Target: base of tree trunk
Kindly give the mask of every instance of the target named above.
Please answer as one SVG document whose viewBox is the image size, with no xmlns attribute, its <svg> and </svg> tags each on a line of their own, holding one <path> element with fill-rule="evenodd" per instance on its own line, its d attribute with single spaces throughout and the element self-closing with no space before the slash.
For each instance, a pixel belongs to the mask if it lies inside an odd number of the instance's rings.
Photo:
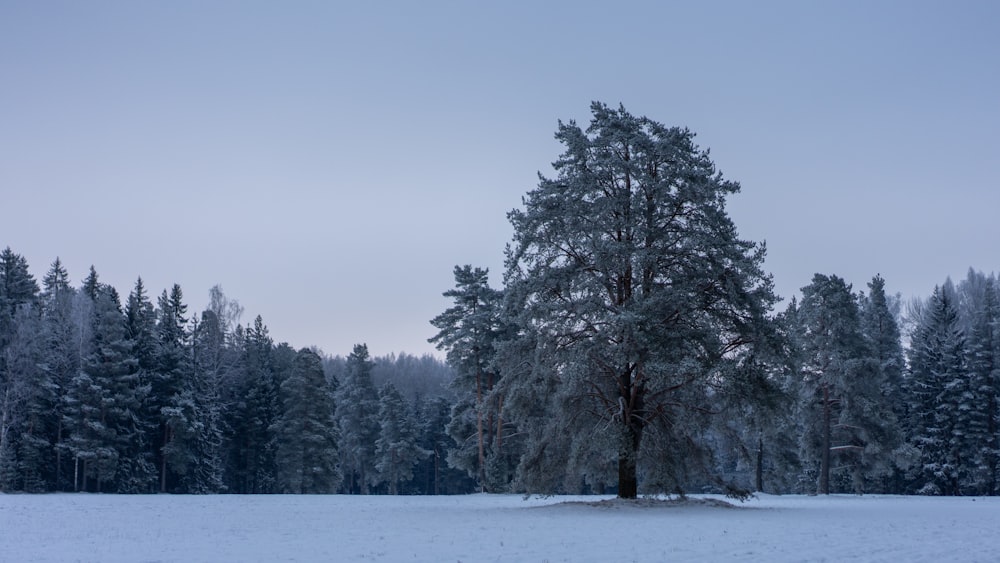
<svg viewBox="0 0 1000 563">
<path fill-rule="evenodd" d="M 637 470 L 634 456 L 627 457 L 623 456 L 618 463 L 618 498 L 625 499 L 637 499 Z"/>
</svg>

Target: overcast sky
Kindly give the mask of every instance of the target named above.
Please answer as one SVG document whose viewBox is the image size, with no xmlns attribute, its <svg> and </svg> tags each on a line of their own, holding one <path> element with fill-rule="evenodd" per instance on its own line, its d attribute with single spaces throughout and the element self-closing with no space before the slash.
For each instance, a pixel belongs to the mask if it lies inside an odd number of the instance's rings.
<svg viewBox="0 0 1000 563">
<path fill-rule="evenodd" d="M 1000 2 L 841 1 L 833 2 L 249 2 L 59 2 L 5 1 L 0 6 L 0 241 L 25 257 L 39 281 L 57 255 L 78 284 L 93 264 L 102 279 L 127 295 L 139 275 L 153 294 L 180 283 L 192 313 L 206 306 L 209 287 L 219 284 L 245 307 L 244 324 L 260 313 L 275 339 L 343 355 L 365 341 L 373 354 L 432 352 L 430 319 L 450 305 L 440 294 L 453 286 L 454 264 L 488 267 L 499 287 L 504 246 L 512 235 L 506 216 L 562 151 L 552 137 L 559 119 L 587 122 L 591 100 L 623 105 L 632 113 L 693 130 L 725 175 L 743 185 L 728 207 L 743 237 L 768 243 L 767 265 L 785 302 L 818 272 L 840 275 L 860 290 L 878 272 L 904 297 L 925 296 L 948 276 L 961 279 L 970 266 L 990 273 L 1000 268 Z"/>
</svg>

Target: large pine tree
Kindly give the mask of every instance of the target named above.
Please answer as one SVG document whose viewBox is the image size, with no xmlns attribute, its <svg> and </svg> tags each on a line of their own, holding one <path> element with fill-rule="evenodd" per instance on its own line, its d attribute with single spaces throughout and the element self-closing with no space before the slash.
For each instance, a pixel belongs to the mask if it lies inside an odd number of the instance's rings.
<svg viewBox="0 0 1000 563">
<path fill-rule="evenodd" d="M 708 454 L 703 436 L 713 394 L 729 390 L 733 371 L 720 369 L 723 364 L 737 361 L 753 341 L 775 299 L 770 278 L 762 270 L 764 247 L 739 238 L 725 207 L 726 198 L 740 189 L 737 183 L 725 180 L 705 151 L 695 145 L 692 132 L 663 124 L 594 102 L 590 124 L 585 130 L 573 122 L 560 124 L 555 137 L 566 149 L 555 163 L 556 178 L 544 178 L 524 199 L 524 209 L 509 212 L 515 235 L 507 257 L 506 294 L 518 316 L 512 321 L 546 353 L 544 369 L 519 371 L 514 385 L 534 385 L 537 378 L 553 380 L 552 412 L 563 424 L 550 427 L 559 433 L 534 442 L 543 448 L 557 440 L 590 451 L 592 456 L 616 461 L 618 495 L 630 499 L 638 494 L 641 474 L 648 472 L 651 489 L 684 487 L 691 472 L 704 473 Z M 546 458 L 537 451 L 530 459 Z"/>
</svg>

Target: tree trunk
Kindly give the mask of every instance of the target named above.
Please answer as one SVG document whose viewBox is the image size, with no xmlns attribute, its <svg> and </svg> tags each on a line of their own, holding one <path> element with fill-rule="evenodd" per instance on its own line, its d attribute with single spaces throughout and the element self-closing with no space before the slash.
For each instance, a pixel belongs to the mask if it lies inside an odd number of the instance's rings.
<svg viewBox="0 0 1000 563">
<path fill-rule="evenodd" d="M 864 476 L 861 467 L 862 457 L 859 453 L 859 458 L 855 463 L 852 469 L 852 482 L 855 494 L 860 495 L 864 495 Z"/>
<path fill-rule="evenodd" d="M 618 497 L 624 499 L 637 499 L 638 488 L 637 467 L 637 459 L 642 430 L 636 428 L 626 420 L 622 426 L 622 437 L 619 450 L 618 469 Z"/>
<path fill-rule="evenodd" d="M 831 455 L 831 412 L 829 392 L 828 386 L 823 385 L 823 436 L 821 456 L 821 464 L 817 494 L 829 495 L 829 483 Z"/>
<path fill-rule="evenodd" d="M 161 451 L 160 492 L 166 493 L 167 477 L 166 447 L 169 442 L 169 426 L 164 425 L 163 442 L 163 447 Z"/>
<path fill-rule="evenodd" d="M 500 455 L 502 451 L 503 425 L 503 416 L 502 412 L 503 406 L 503 397 L 501 393 L 498 398 L 497 411 L 496 443 L 496 455 Z"/>
<path fill-rule="evenodd" d="M 642 384 L 635 381 L 641 380 L 641 366 L 634 364 L 628 364 L 618 377 L 620 390 L 619 403 L 620 411 L 618 415 L 621 419 L 621 436 L 619 448 L 618 473 L 619 498 L 628 499 L 636 499 L 638 492 L 638 485 L 637 462 L 643 429 L 644 391 Z"/>
<path fill-rule="evenodd" d="M 56 490 L 63 490 L 64 488 L 62 471 L 63 467 L 62 456 L 63 428 L 61 418 L 57 424 L 57 433 L 55 453 L 56 455 L 56 469 L 55 482 Z"/>
<path fill-rule="evenodd" d="M 476 402 L 477 424 L 478 455 L 479 477 L 480 492 L 485 492 L 485 455 L 484 440 L 482 390 L 482 374 L 481 370 L 477 370 L 476 381 Z"/>
<path fill-rule="evenodd" d="M 391 456 L 392 470 L 389 481 L 389 495 L 398 495 L 398 480 L 396 477 L 396 469 L 397 465 L 396 455 L 396 451 L 393 449 L 391 452 Z"/>
<path fill-rule="evenodd" d="M 440 482 L 439 478 L 440 468 L 439 466 L 440 454 L 437 447 L 435 447 L 434 456 L 433 490 L 435 495 L 440 495 L 439 482 Z"/>
<path fill-rule="evenodd" d="M 998 414 L 997 395 L 994 393 L 990 393 L 988 403 L 988 412 L 987 423 L 989 450 L 987 467 L 989 470 L 988 485 L 988 495 L 997 495 L 1000 491 L 998 491 L 997 474 L 1000 469 L 997 449 L 1000 438 L 998 434 L 997 421 Z"/>
<path fill-rule="evenodd" d="M 759 436 L 755 472 L 755 483 L 757 492 L 763 492 L 763 441 L 762 436 Z"/>
</svg>

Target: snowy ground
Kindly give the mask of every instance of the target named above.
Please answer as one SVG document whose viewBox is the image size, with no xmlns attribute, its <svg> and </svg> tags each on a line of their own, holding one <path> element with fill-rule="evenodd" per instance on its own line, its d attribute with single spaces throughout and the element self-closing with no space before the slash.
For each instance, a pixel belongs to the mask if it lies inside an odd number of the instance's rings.
<svg viewBox="0 0 1000 563">
<path fill-rule="evenodd" d="M 523 498 L 519 496 L 401 497 L 313 496 L 127 496 L 76 494 L 0 495 L 0 561 L 22 562 L 37 561 L 431 561 L 435 562 L 544 561 L 656 562 L 679 561 L 1000 561 L 1000 498 L 954 498 L 855 496 L 812 497 L 763 495 L 732 509 L 699 499 L 685 504 L 641 502 L 636 505 L 596 501 L 594 497 Z"/>
</svg>

